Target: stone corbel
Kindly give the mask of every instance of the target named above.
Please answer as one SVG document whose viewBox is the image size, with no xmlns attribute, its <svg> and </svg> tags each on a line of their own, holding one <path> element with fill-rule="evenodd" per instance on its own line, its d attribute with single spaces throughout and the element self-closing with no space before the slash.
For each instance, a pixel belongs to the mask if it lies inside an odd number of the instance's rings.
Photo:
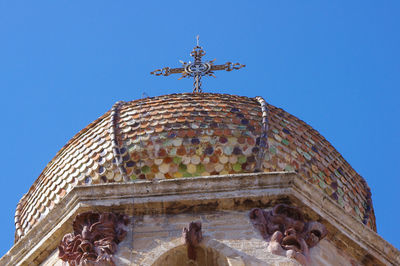
<svg viewBox="0 0 400 266">
<path fill-rule="evenodd" d="M 77 215 L 73 222 L 73 232 L 65 235 L 58 247 L 59 251 L 59 258 L 73 266 L 78 265 L 115 265 L 112 259 L 113 254 L 116 252 L 117 246 L 126 236 L 126 231 L 123 226 L 128 225 L 129 221 L 128 217 L 124 215 L 109 213 L 86 212 Z"/>
<path fill-rule="evenodd" d="M 274 254 L 284 256 L 295 259 L 303 265 L 309 265 L 310 263 L 309 249 L 317 245 L 319 241 L 327 235 L 327 231 L 324 225 L 315 221 L 305 221 L 303 213 L 298 208 L 283 204 L 277 204 L 271 211 L 267 211 L 257 208 L 251 210 L 249 216 L 253 225 L 260 233 L 265 240 L 269 242 L 268 251 Z"/>
<path fill-rule="evenodd" d="M 192 222 L 190 223 L 188 228 L 184 228 L 182 234 L 182 238 L 187 247 L 187 251 L 188 257 L 191 260 L 196 260 L 196 254 L 195 249 L 203 239 L 202 234 L 202 225 L 200 221 L 196 221 L 198 222 Z"/>
</svg>

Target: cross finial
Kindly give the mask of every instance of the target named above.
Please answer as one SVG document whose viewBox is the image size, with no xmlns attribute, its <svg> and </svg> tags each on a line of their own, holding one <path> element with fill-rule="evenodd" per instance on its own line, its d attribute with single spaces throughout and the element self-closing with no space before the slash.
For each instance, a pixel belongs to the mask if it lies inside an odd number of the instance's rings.
<svg viewBox="0 0 400 266">
<path fill-rule="evenodd" d="M 218 70 L 223 70 L 230 71 L 240 69 L 246 66 L 239 63 L 234 63 L 228 62 L 222 65 L 214 65 L 215 59 L 211 61 L 205 62 L 202 61 L 202 57 L 206 54 L 201 46 L 199 46 L 199 34 L 196 37 L 196 45 L 190 54 L 194 59 L 194 63 L 188 62 L 190 63 L 182 62 L 181 60 L 182 66 L 181 68 L 173 68 L 165 67 L 161 69 L 158 69 L 150 73 L 159 76 L 168 76 L 171 74 L 177 74 L 179 73 L 183 75 L 179 79 L 187 77 L 194 77 L 194 86 L 193 93 L 202 93 L 201 84 L 201 76 L 211 76 L 215 77 L 214 72 Z"/>
</svg>

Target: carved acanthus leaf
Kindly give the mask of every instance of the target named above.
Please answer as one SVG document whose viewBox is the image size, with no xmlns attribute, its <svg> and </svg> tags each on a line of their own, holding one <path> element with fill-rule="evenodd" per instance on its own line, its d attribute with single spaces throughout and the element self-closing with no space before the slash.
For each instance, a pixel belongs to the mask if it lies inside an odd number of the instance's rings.
<svg viewBox="0 0 400 266">
<path fill-rule="evenodd" d="M 309 249 L 317 245 L 319 241 L 327 235 L 327 231 L 324 225 L 315 221 L 305 221 L 304 215 L 298 208 L 284 204 L 278 204 L 270 211 L 266 211 L 259 208 L 255 208 L 248 214 L 253 225 L 260 233 L 265 240 L 269 242 L 268 251 L 278 255 L 285 255 L 290 258 L 294 258 L 303 265 L 308 265 L 310 260 L 309 255 Z"/>
<path fill-rule="evenodd" d="M 98 263 L 113 265 L 112 255 L 116 252 L 117 245 L 123 240 L 126 235 L 124 228 L 130 220 L 124 215 L 109 213 L 86 212 L 77 215 L 73 223 L 73 233 L 66 234 L 58 247 L 59 251 L 59 258 L 67 262 L 72 266 L 79 265 L 88 265 Z"/>
</svg>

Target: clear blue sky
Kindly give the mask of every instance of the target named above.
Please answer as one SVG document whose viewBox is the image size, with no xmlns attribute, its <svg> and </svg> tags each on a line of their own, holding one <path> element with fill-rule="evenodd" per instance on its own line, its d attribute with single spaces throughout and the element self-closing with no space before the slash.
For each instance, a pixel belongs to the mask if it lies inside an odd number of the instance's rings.
<svg viewBox="0 0 400 266">
<path fill-rule="evenodd" d="M 269 103 L 282 108 L 310 124 L 332 143 L 344 157 L 367 181 L 371 188 L 379 234 L 400 249 L 398 229 L 400 192 L 400 125 L 399 121 L 400 55 L 400 1 L 198 1 L 18 1 L 0 1 L 0 81 L 2 116 L 0 135 L 3 151 L 0 155 L 0 196 L 1 226 L 0 257 L 12 246 L 14 233 L 14 213 L 16 204 L 56 153 L 74 134 L 111 108 L 115 101 L 138 99 L 144 93 L 150 96 L 192 91 L 192 81 L 188 79 L 177 81 L 178 76 L 156 77 L 149 75 L 150 71 L 163 66 L 179 66 L 179 59 L 186 61 L 199 33 L 202 46 L 207 50 L 206 59 L 216 59 L 219 64 L 229 60 L 246 64 L 246 68 L 236 72 L 219 72 L 216 79 L 208 78 L 203 81 L 204 91 L 264 97 Z"/>
</svg>

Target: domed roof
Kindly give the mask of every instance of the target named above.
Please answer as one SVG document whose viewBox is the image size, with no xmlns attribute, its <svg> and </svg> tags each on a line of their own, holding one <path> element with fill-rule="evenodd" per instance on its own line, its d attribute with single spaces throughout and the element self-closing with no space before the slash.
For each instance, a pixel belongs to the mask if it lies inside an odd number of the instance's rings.
<svg viewBox="0 0 400 266">
<path fill-rule="evenodd" d="M 295 171 L 302 177 L 322 190 L 348 213 L 374 230 L 376 229 L 370 191 L 365 181 L 320 134 L 304 122 L 282 110 L 266 103 L 261 97 L 252 98 L 223 94 L 199 93 L 185 93 L 168 95 L 126 102 L 119 102 L 108 112 L 82 130 L 67 143 L 48 164 L 28 192 L 18 203 L 15 217 L 16 229 L 16 240 L 27 233 L 31 228 L 63 199 L 75 186 L 114 182 L 133 182 L 140 180 L 180 178 L 254 172 Z"/>
</svg>

